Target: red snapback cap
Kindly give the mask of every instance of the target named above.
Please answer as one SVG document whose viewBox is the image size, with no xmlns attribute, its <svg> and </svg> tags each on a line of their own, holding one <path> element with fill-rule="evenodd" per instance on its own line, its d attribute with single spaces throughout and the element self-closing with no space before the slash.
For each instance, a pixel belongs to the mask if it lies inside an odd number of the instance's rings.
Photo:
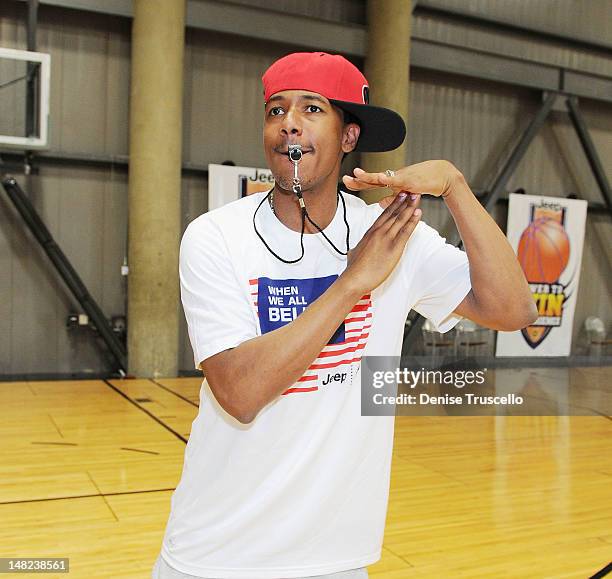
<svg viewBox="0 0 612 579">
<path fill-rule="evenodd" d="M 312 53 L 292 53 L 276 61 L 267 69 L 262 78 L 264 89 L 264 98 L 266 102 L 272 95 L 285 90 L 305 90 L 317 93 L 325 97 L 333 104 L 350 113 L 357 119 L 361 129 L 355 151 L 376 152 L 392 150 L 401 145 L 406 135 L 406 128 L 403 119 L 394 111 L 369 104 L 369 86 L 366 78 L 354 65 L 341 55 L 334 55 L 323 52 Z"/>
</svg>

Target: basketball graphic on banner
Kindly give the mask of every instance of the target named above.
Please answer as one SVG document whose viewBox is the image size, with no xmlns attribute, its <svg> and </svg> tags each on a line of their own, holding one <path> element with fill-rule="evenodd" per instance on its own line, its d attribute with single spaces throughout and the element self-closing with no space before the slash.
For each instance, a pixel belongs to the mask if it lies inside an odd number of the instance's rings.
<svg viewBox="0 0 612 579">
<path fill-rule="evenodd" d="M 529 326 L 515 332 L 502 332 L 498 334 L 496 356 L 566 356 L 570 354 L 573 322 L 581 263 L 587 203 L 583 200 L 511 194 L 509 199 L 508 228 L 508 239 L 516 253 L 518 261 L 525 275 L 538 311 L 538 319 Z"/>
<path fill-rule="evenodd" d="M 553 283 L 557 281 L 569 262 L 570 244 L 566 231 L 560 222 L 549 217 L 541 217 L 530 223 L 521 236 L 518 248 L 518 259 L 528 281 L 535 282 Z"/>
</svg>

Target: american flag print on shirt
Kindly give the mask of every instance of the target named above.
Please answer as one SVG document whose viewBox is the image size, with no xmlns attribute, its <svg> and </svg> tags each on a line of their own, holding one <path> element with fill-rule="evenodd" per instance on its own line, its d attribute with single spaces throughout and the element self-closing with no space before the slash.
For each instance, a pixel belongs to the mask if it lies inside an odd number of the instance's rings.
<svg viewBox="0 0 612 579">
<path fill-rule="evenodd" d="M 366 345 L 372 322 L 372 309 L 371 294 L 364 295 L 348 314 L 328 343 L 294 386 L 285 391 L 283 395 L 294 393 L 313 392 L 325 388 L 350 384 L 359 367 L 363 350 Z M 302 279 L 276 279 L 261 277 L 249 280 L 251 300 L 257 314 L 262 335 L 291 322 L 334 283 L 339 275 L 331 275 L 323 277 Z"/>
</svg>

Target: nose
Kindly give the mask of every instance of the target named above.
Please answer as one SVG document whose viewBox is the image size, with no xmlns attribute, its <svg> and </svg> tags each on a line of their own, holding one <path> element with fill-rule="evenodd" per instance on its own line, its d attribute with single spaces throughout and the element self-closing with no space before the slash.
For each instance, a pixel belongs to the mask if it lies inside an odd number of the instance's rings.
<svg viewBox="0 0 612 579">
<path fill-rule="evenodd" d="M 286 136 L 302 136 L 302 124 L 300 116 L 295 112 L 293 108 L 290 108 L 284 116 L 281 125 L 281 133 Z"/>
</svg>

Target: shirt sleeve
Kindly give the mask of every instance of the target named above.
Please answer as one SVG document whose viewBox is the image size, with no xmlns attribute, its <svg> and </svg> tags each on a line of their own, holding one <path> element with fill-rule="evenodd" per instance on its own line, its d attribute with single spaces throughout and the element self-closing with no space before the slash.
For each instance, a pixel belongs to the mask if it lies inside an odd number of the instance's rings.
<svg viewBox="0 0 612 579">
<path fill-rule="evenodd" d="M 249 301 L 248 291 L 241 286 L 234 269 L 230 255 L 220 230 L 214 222 L 202 216 L 188 226 L 181 240 L 179 256 L 179 271 L 181 299 L 187 323 L 189 336 L 194 356 L 195 369 L 199 369 L 202 361 L 224 350 L 238 346 L 242 342 L 257 336 L 257 325 L 254 312 Z"/>
<path fill-rule="evenodd" d="M 468 259 L 465 252 L 450 244 L 433 228 L 424 223 L 420 223 L 414 233 L 419 235 L 414 254 L 414 266 L 406 270 L 409 276 L 408 283 L 412 289 L 413 309 L 432 322 L 435 329 L 440 332 L 445 332 L 453 328 L 462 318 L 453 312 L 471 290 L 471 284 Z"/>
</svg>

